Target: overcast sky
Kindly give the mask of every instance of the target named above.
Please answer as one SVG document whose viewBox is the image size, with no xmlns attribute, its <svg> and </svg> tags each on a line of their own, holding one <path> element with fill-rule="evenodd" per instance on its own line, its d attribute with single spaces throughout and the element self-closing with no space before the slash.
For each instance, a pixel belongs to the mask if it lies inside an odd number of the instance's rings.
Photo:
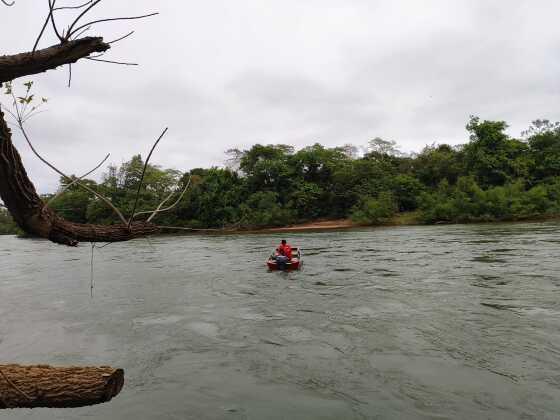
<svg viewBox="0 0 560 420">
<path fill-rule="evenodd" d="M 132 1 L 104 0 L 90 18 L 127 16 L 159 10 L 160 15 L 146 20 L 99 24 L 89 33 L 110 40 L 135 29 L 136 34 L 111 48 L 108 59 L 138 62 L 138 67 L 108 65 L 85 60 L 73 66 L 72 89 L 66 88 L 67 72 L 64 68 L 34 77 L 36 94 L 49 97 L 48 111 L 29 121 L 28 129 L 37 147 L 50 160 L 68 173 L 83 173 L 97 164 L 109 152 L 112 162 L 118 164 L 139 152 L 145 156 L 155 138 L 168 125 L 170 130 L 153 157 L 153 163 L 182 170 L 223 165 L 227 148 L 247 148 L 256 143 L 287 143 L 298 148 L 318 142 L 331 147 L 345 144 L 366 145 L 368 140 L 377 136 L 398 141 L 403 151 L 418 151 L 431 142 L 464 143 L 468 137 L 464 127 L 471 113 L 485 119 L 503 119 L 510 124 L 510 134 L 516 136 L 535 118 L 560 119 L 560 31 L 558 27 L 560 1 L 470 0 L 280 0 Z M 46 13 L 47 0 L 17 0 L 14 8 L 0 7 L 1 55 L 30 50 Z M 31 155 L 19 136 L 15 139 L 31 177 L 41 193 L 55 190 L 59 178 Z M 55 39 L 49 34 L 41 46 L 53 45 Z M 68 0 L 65 4 L 79 4 L 83 1 Z"/>
</svg>

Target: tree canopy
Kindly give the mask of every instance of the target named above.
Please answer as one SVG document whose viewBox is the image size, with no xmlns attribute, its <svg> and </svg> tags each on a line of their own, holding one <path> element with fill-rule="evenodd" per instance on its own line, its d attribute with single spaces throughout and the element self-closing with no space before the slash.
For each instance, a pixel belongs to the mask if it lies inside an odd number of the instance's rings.
<svg viewBox="0 0 560 420">
<path fill-rule="evenodd" d="M 148 164 L 140 192 L 138 211 L 153 209 L 168 194 L 181 191 L 190 179 L 190 187 L 176 208 L 161 216 L 160 225 L 199 228 L 250 228 L 283 225 L 323 218 L 351 218 L 359 223 L 372 224 L 385 223 L 398 212 L 416 212 L 418 221 L 427 223 L 469 221 L 511 220 L 560 214 L 560 124 L 542 120 L 535 120 L 520 140 L 506 135 L 507 124 L 502 121 L 487 121 L 472 116 L 466 127 L 470 136 L 465 145 L 434 144 L 426 146 L 417 156 L 400 153 L 397 142 L 374 138 L 363 156 L 357 153 L 358 148 L 350 145 L 328 148 L 318 143 L 298 150 L 286 144 L 257 144 L 246 150 L 232 149 L 226 152 L 230 158 L 226 168 L 196 168 L 183 172 Z M 98 182 L 86 179 L 81 182 L 97 190 L 126 212 L 131 212 L 145 161 L 139 154 L 118 166 L 111 164 Z M 114 224 L 119 222 L 115 215 L 103 202 L 73 184 L 49 206 L 68 220 L 81 223 Z M 15 226 L 4 211 L 0 216 L 1 232 L 13 232 Z M 61 176 L 59 189 L 67 189 L 69 180 Z"/>
</svg>

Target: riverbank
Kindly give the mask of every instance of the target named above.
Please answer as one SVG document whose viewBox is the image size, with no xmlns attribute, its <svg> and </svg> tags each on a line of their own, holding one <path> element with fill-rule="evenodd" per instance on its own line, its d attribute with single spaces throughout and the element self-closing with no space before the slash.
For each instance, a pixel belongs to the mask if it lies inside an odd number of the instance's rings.
<svg viewBox="0 0 560 420">
<path fill-rule="evenodd" d="M 243 229 L 235 230 L 231 230 L 232 233 L 255 232 L 298 232 L 311 231 L 334 230 L 340 230 L 364 227 L 365 225 L 354 222 L 350 219 L 320 219 L 314 221 L 280 227 L 265 228 L 244 230 Z M 403 212 L 395 215 L 390 219 L 376 226 L 394 226 L 417 225 L 425 224 L 420 221 L 419 212 Z"/>
<path fill-rule="evenodd" d="M 420 212 L 404 212 L 395 214 L 393 217 L 377 225 L 365 225 L 354 222 L 350 219 L 321 219 L 313 221 L 279 227 L 267 227 L 252 229 L 245 229 L 241 228 L 227 229 L 193 230 L 194 232 L 209 233 L 228 233 L 232 234 L 253 233 L 270 233 L 319 231 L 342 230 L 352 229 L 375 226 L 380 227 L 435 225 L 422 222 Z M 455 222 L 447 222 L 443 221 L 435 223 L 437 225 L 445 224 L 447 225 L 485 223 L 489 224 L 512 223 L 543 222 L 542 221 L 560 220 L 560 215 L 543 215 L 511 220 L 475 220 Z"/>
<path fill-rule="evenodd" d="M 375 226 L 379 227 L 402 226 L 410 226 L 429 225 L 421 220 L 420 216 L 420 212 L 403 212 L 396 214 L 391 218 L 384 222 L 376 225 L 365 225 L 354 222 L 350 219 L 321 219 L 313 221 L 279 227 L 241 228 L 224 228 L 202 229 L 182 227 L 163 227 L 166 234 L 171 234 L 181 232 L 201 234 L 234 234 L 257 233 L 270 233 L 319 231 L 342 230 L 352 229 Z M 507 223 L 538 222 L 553 220 L 560 220 L 560 215 L 543 215 L 511 220 L 475 220 L 455 222 L 447 222 L 443 221 L 435 223 L 439 225 L 444 224 L 452 225 L 459 224 L 488 223 L 488 224 Z M 0 234 L 24 236 L 20 231 L 10 233 L 8 232 Z"/>
</svg>

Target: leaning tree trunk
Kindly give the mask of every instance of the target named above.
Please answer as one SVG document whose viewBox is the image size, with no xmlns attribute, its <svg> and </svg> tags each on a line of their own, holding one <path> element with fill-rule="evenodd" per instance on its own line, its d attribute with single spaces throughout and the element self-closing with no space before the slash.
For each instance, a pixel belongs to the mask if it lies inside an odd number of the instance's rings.
<svg viewBox="0 0 560 420">
<path fill-rule="evenodd" d="M 54 213 L 40 198 L 23 165 L 19 154 L 12 142 L 12 134 L 0 109 L 0 198 L 18 225 L 29 234 L 45 238 L 57 243 L 74 246 L 80 241 L 103 242 L 123 241 L 157 232 L 158 227 L 150 223 L 134 223 L 129 226 L 125 225 L 102 226 L 69 222 Z M 106 367 L 52 367 L 44 365 L 31 366 L 9 365 L 0 365 L 0 408 L 33 407 L 75 407 L 100 403 L 108 401 L 119 393 L 123 385 L 124 375 L 123 370 Z M 7 56 L 0 56 L 0 88 L 3 82 L 53 69 L 61 65 L 73 63 L 91 54 L 105 51 L 111 47 L 100 38 L 87 37 L 81 39 L 69 41 L 38 51 Z"/>
<path fill-rule="evenodd" d="M 124 374 L 122 369 L 114 369 L 110 367 L 53 367 L 46 365 L 24 366 L 13 364 L 11 365 L 0 365 L 0 408 L 27 408 L 46 407 L 55 408 L 87 406 L 109 401 L 120 392 L 124 383 Z"/>
<path fill-rule="evenodd" d="M 158 232 L 157 226 L 150 223 L 135 222 L 129 226 L 123 224 L 107 226 L 74 223 L 57 216 L 39 197 L 33 184 L 28 177 L 18 152 L 12 142 L 11 132 L 6 123 L 4 116 L 0 109 L 0 196 L 12 216 L 20 228 L 30 235 L 42 237 L 61 244 L 75 246 L 79 241 L 102 242 L 124 241 Z M 93 53 L 104 52 L 111 47 L 99 37 L 87 37 L 69 41 L 37 51 L 5 56 L 0 56 L 0 85 L 15 78 L 47 71 L 62 65 L 72 63 Z"/>
<path fill-rule="evenodd" d="M 61 244 L 75 246 L 79 241 L 102 242 L 109 242 L 124 241 L 158 232 L 157 226 L 150 223 L 137 222 L 127 226 L 122 224 L 116 225 L 100 225 L 82 224 L 70 222 L 56 215 L 53 210 L 46 206 L 38 195 L 33 184 L 28 177 L 18 152 L 12 142 L 11 132 L 6 123 L 3 113 L 0 110 L 0 197 L 20 228 L 30 235 L 42 237 Z"/>
</svg>

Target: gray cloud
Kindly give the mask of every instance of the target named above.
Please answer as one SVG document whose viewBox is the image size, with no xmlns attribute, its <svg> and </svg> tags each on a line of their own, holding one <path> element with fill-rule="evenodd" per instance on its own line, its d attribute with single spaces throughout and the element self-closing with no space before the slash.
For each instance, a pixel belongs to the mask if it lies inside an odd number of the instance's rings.
<svg viewBox="0 0 560 420">
<path fill-rule="evenodd" d="M 196 166 L 222 165 L 225 150 L 232 147 L 248 147 L 256 142 L 282 142 L 301 147 L 317 141 L 332 146 L 350 143 L 362 145 L 375 135 L 397 140 L 405 150 L 419 150 L 426 144 L 436 141 L 457 144 L 468 139 L 464 127 L 470 114 L 509 121 L 511 135 L 518 135 L 533 118 L 559 119 L 560 37 L 556 28 L 560 4 L 554 0 L 523 2 L 470 0 L 382 1 L 359 0 L 209 1 L 203 2 L 166 0 L 157 3 L 141 0 L 104 2 L 92 18 L 138 14 L 158 8 L 162 15 L 145 21 L 99 24 L 95 32 L 111 40 L 135 28 L 134 36 L 114 46 L 107 58 L 140 62 L 140 67 L 122 67 L 84 61 L 73 66 L 73 88 L 66 89 L 67 72 L 63 69 L 34 77 L 38 94 L 50 97 L 49 112 L 36 117 L 28 126 L 38 149 L 71 174 L 83 172 L 92 167 L 109 151 L 115 164 L 137 153 L 145 154 L 161 130 L 168 125 L 170 132 L 159 148 L 153 162 L 185 171 Z M 3 54 L 29 50 L 44 17 L 46 2 L 35 0 L 19 0 L 14 8 L 0 8 L 0 24 L 3 36 Z M 15 138 L 31 176 L 41 192 L 54 190 L 59 178 L 33 158 L 19 136 Z M 42 45 L 55 43 L 52 34 Z"/>
</svg>

